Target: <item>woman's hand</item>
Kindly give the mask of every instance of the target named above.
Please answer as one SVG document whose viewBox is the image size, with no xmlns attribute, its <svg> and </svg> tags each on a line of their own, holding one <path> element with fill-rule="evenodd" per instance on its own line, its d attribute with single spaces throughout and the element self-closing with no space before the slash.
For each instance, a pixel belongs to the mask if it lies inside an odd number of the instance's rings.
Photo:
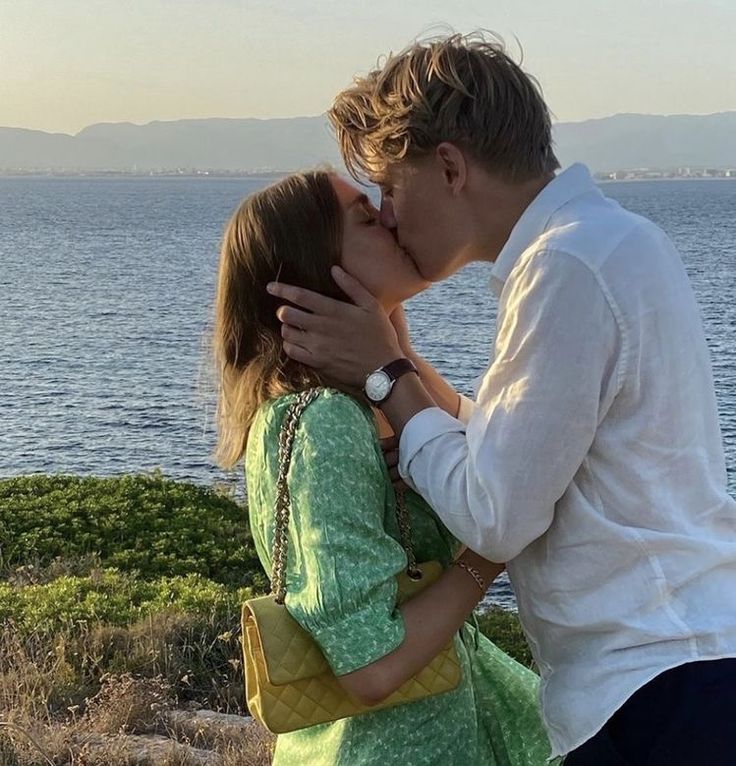
<svg viewBox="0 0 736 766">
<path fill-rule="evenodd" d="M 404 490 L 408 488 L 406 484 L 401 477 L 399 471 L 399 442 L 395 435 L 380 439 L 384 458 L 388 469 L 391 480 L 395 490 Z"/>
</svg>

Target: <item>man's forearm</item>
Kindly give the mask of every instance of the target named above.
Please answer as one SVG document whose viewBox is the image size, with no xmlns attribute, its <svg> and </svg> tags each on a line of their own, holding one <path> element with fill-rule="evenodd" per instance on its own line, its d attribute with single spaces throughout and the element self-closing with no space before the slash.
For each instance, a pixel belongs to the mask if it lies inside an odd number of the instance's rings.
<svg viewBox="0 0 736 766">
<path fill-rule="evenodd" d="M 417 375 L 410 373 L 402 376 L 397 380 L 388 399 L 379 407 L 390 423 L 396 438 L 399 439 L 406 424 L 419 412 L 425 409 L 439 406 L 425 386 L 423 380 Z"/>
<path fill-rule="evenodd" d="M 439 407 L 453 417 L 457 417 L 460 404 L 460 396 L 448 382 L 423 358 L 413 355 L 412 359 L 420 375 L 409 374 L 402 376 L 395 384 L 389 399 L 381 405 L 381 410 L 389 421 L 397 438 L 400 438 L 403 429 L 412 417 L 421 411 L 430 407 Z"/>
</svg>

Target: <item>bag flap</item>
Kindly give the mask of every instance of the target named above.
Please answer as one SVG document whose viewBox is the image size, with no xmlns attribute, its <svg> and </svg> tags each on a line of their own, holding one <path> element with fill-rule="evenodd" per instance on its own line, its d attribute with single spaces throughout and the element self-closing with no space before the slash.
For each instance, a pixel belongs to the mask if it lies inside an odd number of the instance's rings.
<svg viewBox="0 0 736 766">
<path fill-rule="evenodd" d="M 261 647 L 267 676 L 270 683 L 274 685 L 281 685 L 318 676 L 331 670 L 320 649 L 310 634 L 301 627 L 284 606 L 276 603 L 273 594 L 248 600 L 243 606 L 242 613 L 243 639 L 246 643 L 250 641 L 249 633 L 255 628 Z"/>
</svg>

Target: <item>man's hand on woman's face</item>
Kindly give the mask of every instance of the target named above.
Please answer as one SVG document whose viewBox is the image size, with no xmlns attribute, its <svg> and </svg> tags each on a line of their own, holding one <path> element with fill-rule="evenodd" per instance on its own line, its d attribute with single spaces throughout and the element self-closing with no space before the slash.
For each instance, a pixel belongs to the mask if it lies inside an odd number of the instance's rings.
<svg viewBox="0 0 736 766">
<path fill-rule="evenodd" d="M 282 323 L 283 349 L 290 358 L 316 368 L 330 378 L 356 390 L 362 390 L 366 375 L 403 355 L 395 327 L 376 299 L 354 278 L 337 266 L 332 268 L 332 276 L 340 288 L 353 300 L 355 305 L 332 299 L 305 289 L 280 283 L 270 283 L 267 288 L 269 293 L 289 302 L 295 306 L 280 306 L 276 315 Z"/>
</svg>

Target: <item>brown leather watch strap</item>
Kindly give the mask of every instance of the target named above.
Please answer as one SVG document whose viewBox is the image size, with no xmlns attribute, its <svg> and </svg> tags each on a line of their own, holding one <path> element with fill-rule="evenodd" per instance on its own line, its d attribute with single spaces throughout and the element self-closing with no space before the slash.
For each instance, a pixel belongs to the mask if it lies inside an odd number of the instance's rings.
<svg viewBox="0 0 736 766">
<path fill-rule="evenodd" d="M 410 372 L 419 373 L 413 362 L 407 358 L 400 358 L 393 361 L 381 368 L 393 381 L 397 380 L 403 375 Z"/>
</svg>

